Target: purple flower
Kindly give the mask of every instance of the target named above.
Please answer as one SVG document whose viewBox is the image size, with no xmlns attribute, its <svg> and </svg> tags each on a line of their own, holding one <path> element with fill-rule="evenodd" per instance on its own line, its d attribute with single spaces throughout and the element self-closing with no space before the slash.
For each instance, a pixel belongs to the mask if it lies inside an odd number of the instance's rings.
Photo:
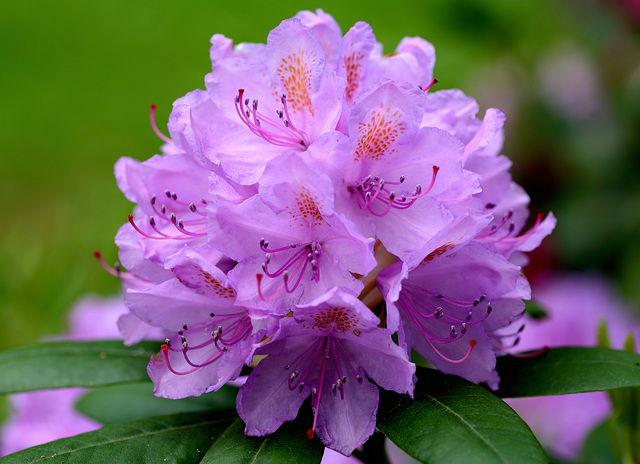
<svg viewBox="0 0 640 464">
<path fill-rule="evenodd" d="M 449 254 L 443 249 L 428 255 L 422 263 L 412 270 L 399 263 L 388 267 L 379 274 L 378 281 L 388 306 L 387 324 L 393 330 L 398 330 L 400 345 L 416 351 L 443 372 L 458 375 L 474 382 L 488 382 L 493 389 L 497 388 L 499 379 L 495 370 L 497 336 L 493 333 L 520 317 L 524 310 L 523 298 L 529 298 L 529 288 L 525 279 L 520 276 L 520 268 L 510 263 L 500 254 L 477 245 L 469 244 Z"/>
<path fill-rule="evenodd" d="M 168 124 L 170 139 L 153 127 L 164 143 L 163 153 L 141 163 L 127 159 L 119 160 L 115 173 L 123 193 L 138 206 L 116 238 L 125 271 L 111 271 L 122 278 L 130 313 L 119 320 L 128 343 L 140 338 L 149 325 L 173 333 L 147 367 L 157 395 L 178 398 L 214 390 L 237 377 L 244 363 L 256 366 L 237 398 L 238 410 L 252 436 L 270 433 L 296 416 L 300 405 L 310 396 L 315 418 L 310 430 L 328 447 L 348 455 L 374 431 L 379 387 L 411 394 L 414 366 L 407 359 L 412 347 L 442 370 L 496 387 L 495 356 L 506 349 L 497 331 L 519 317 L 530 289 L 519 265 L 525 262 L 521 254 L 535 248 L 556 224 L 552 214 L 525 232 L 529 198 L 509 175 L 510 162 L 501 153 L 504 116 L 498 109 L 490 109 L 480 121 L 476 102 L 457 90 L 433 92 L 434 47 L 419 37 L 403 39 L 394 53 L 384 55 L 369 25 L 359 21 L 344 35 L 330 14 L 304 11 L 274 28 L 264 44 L 235 44 L 221 34 L 211 38 L 212 71 L 205 77 L 206 90 L 196 90 L 175 101 Z M 397 331 L 400 347 L 390 337 Z"/>
<path fill-rule="evenodd" d="M 250 363 L 255 348 L 262 338 L 270 322 L 267 316 L 259 312 L 235 305 L 237 294 L 233 288 L 229 287 L 225 273 L 215 265 L 221 255 L 208 247 L 193 249 L 185 247 L 182 251 L 167 259 L 166 264 L 175 277 L 140 291 L 127 293 L 126 302 L 133 315 L 151 325 L 175 334 L 163 344 L 160 354 L 152 358 L 147 370 L 155 385 L 154 392 L 158 397 L 177 398 L 200 395 L 205 392 L 217 390 L 227 382 L 236 378 L 245 362 Z"/>
<path fill-rule="evenodd" d="M 238 205 L 222 205 L 213 212 L 209 227 L 212 244 L 239 263 L 229 274 L 230 280 L 239 293 L 238 301 L 248 306 L 269 308 L 283 314 L 299 302 L 308 302 L 322 294 L 330 287 L 341 286 L 350 288 L 356 293 L 361 291 L 363 285 L 351 273 L 366 274 L 376 265 L 372 250 L 374 241 L 359 234 L 352 223 L 334 211 L 333 186 L 327 177 L 311 169 L 295 154 L 287 154 L 269 163 L 260 184 L 259 194 Z"/>
<path fill-rule="evenodd" d="M 327 447 L 348 455 L 373 433 L 378 402 L 378 389 L 369 379 L 385 389 L 412 394 L 415 366 L 409 362 L 405 354 L 391 339 L 391 332 L 378 327 L 379 320 L 354 294 L 335 288 L 309 304 L 298 306 L 293 316 L 281 320 L 280 328 L 273 341 L 256 353 L 269 355 L 259 363 L 240 390 L 237 400 L 238 412 L 245 422 L 247 435 L 263 435 L 274 432 L 282 422 L 296 418 L 299 407 L 311 395 L 311 404 L 314 411 L 314 421 L 308 433 L 311 437 L 316 433 Z"/>
<path fill-rule="evenodd" d="M 613 348 L 621 348 L 628 333 L 632 333 L 637 341 L 640 334 L 640 324 L 632 316 L 632 311 L 620 299 L 611 283 L 600 275 L 551 275 L 534 287 L 534 297 L 547 312 L 548 317 L 540 320 L 525 319 L 526 328 L 519 335 L 518 348 L 523 351 L 558 346 L 597 346 L 598 328 L 600 323 L 605 322 Z M 583 443 L 589 432 L 611 413 L 611 403 L 605 391 L 572 395 L 512 399 L 506 400 L 530 426 L 542 444 L 559 457 L 566 459 L 575 459 L 579 454 Z"/>
<path fill-rule="evenodd" d="M 412 261 L 423 258 L 424 247 L 440 231 L 455 222 L 462 210 L 467 215 L 474 211 L 481 221 L 481 203 L 471 197 L 478 189 L 478 180 L 464 173 L 461 165 L 463 144 L 444 131 L 434 128 L 419 128 L 424 106 L 424 93 L 415 86 L 387 81 L 368 92 L 361 93 L 352 108 L 349 124 L 349 143 L 338 143 L 329 150 L 310 151 L 311 163 L 327 172 L 334 182 L 336 193 L 336 209 L 354 222 L 362 233 L 379 239 L 388 251 L 404 261 Z M 449 207 L 451 196 L 455 198 L 458 210 Z"/>
</svg>

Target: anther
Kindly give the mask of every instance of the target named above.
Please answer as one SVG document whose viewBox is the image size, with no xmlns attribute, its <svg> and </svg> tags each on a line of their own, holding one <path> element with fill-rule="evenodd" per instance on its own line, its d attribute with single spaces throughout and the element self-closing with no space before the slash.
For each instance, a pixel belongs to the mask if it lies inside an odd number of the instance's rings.
<svg viewBox="0 0 640 464">
<path fill-rule="evenodd" d="M 165 190 L 165 192 L 164 192 L 167 198 L 171 199 L 172 196 L 170 191 L 169 190 Z"/>
<path fill-rule="evenodd" d="M 404 175 L 401 175 L 399 179 L 399 182 L 402 183 L 404 182 L 406 178 L 405 177 Z"/>
<path fill-rule="evenodd" d="M 181 330 L 179 330 L 177 331 L 178 335 L 183 335 L 183 331 Z"/>
<path fill-rule="evenodd" d="M 490 302 L 489 304 L 488 302 L 487 307 L 487 315 L 489 315 L 492 311 L 493 309 Z"/>
<path fill-rule="evenodd" d="M 188 330 L 187 324 L 185 323 L 183 323 L 182 328 L 183 326 L 183 330 L 186 330 L 184 331 Z"/>
<path fill-rule="evenodd" d="M 360 375 L 356 375 L 356 381 L 357 379 L 358 383 L 362 383 L 363 381 L 363 380 Z"/>
<path fill-rule="evenodd" d="M 215 318 L 215 314 L 212 312 L 208 315 L 213 318 L 214 316 Z"/>
<path fill-rule="evenodd" d="M 150 201 L 151 205 L 155 205 L 156 201 L 156 196 L 155 194 L 151 197 Z"/>
<path fill-rule="evenodd" d="M 189 209 L 193 212 L 195 213 L 197 209 L 195 205 L 192 203 L 189 204 Z"/>
<path fill-rule="evenodd" d="M 299 390 L 301 393 L 304 387 L 304 382 L 301 382 L 299 386 Z"/>
</svg>

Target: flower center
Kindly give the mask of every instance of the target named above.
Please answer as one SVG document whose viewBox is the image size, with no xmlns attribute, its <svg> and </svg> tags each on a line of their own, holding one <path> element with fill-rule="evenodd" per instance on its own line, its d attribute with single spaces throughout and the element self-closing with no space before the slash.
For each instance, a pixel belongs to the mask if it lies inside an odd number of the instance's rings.
<svg viewBox="0 0 640 464">
<path fill-rule="evenodd" d="M 487 297 L 482 295 L 472 301 L 453 298 L 424 289 L 408 283 L 404 283 L 398 302 L 399 307 L 404 311 L 408 318 L 425 338 L 433 350 L 443 359 L 452 363 L 461 363 L 469 357 L 476 343 L 475 339 L 470 341 L 468 350 L 462 358 L 456 359 L 450 359 L 438 350 L 434 344 L 446 344 L 461 340 L 467 332 L 468 326 L 478 324 L 484 321 L 492 312 L 491 303 L 487 303 L 483 314 L 478 314 L 477 310 Z"/>
<path fill-rule="evenodd" d="M 137 232 L 150 239 L 159 240 L 166 240 L 170 239 L 183 240 L 188 240 L 197 237 L 206 237 L 206 214 L 198 209 L 195 202 L 188 203 L 178 200 L 177 194 L 168 190 L 164 191 L 166 199 L 163 203 L 159 204 L 155 194 L 150 199 L 151 207 L 157 216 L 150 216 L 148 223 L 149 230 L 146 231 L 136 224 L 132 215 L 128 215 L 128 220 Z M 166 233 L 164 229 L 166 225 L 172 226 L 181 234 L 179 235 Z M 203 205 L 207 205 L 207 201 L 201 198 L 198 203 Z M 179 218 L 178 215 L 185 215 L 187 218 Z M 188 212 L 184 210 L 188 208 Z"/>
<path fill-rule="evenodd" d="M 510 220 L 513 216 L 513 211 L 509 211 L 499 223 L 492 225 L 476 236 L 477 239 L 492 243 L 512 243 L 524 240 L 534 234 L 538 228 L 542 220 L 543 216 L 541 213 L 538 213 L 535 223 L 528 231 L 518 236 L 514 236 L 515 224 Z M 486 204 L 485 208 L 490 209 L 496 206 L 492 204 Z"/>
<path fill-rule="evenodd" d="M 405 180 L 405 176 L 401 176 L 397 182 L 387 181 L 378 176 L 369 175 L 359 182 L 348 188 L 350 192 L 355 193 L 360 209 L 367 210 L 375 216 L 380 217 L 384 216 L 393 208 L 401 210 L 407 209 L 414 204 L 416 200 L 424 196 L 430 192 L 435 182 L 439 167 L 433 166 L 432 178 L 430 184 L 424 191 L 421 185 L 417 184 L 414 190 L 410 193 L 395 190 L 395 187 L 403 184 Z"/>
<path fill-rule="evenodd" d="M 191 328 L 184 324 L 182 329 L 177 332 L 174 342 L 180 341 L 180 348 L 174 348 L 170 339 L 166 339 L 161 348 L 162 357 L 169 371 L 177 375 L 188 375 L 219 360 L 229 348 L 246 339 L 252 333 L 252 326 L 251 321 L 246 312 L 221 315 L 210 314 L 211 322 Z M 173 366 L 178 361 L 187 365 L 185 370 L 178 370 Z"/>
<path fill-rule="evenodd" d="M 306 349 L 292 362 L 284 367 L 285 371 L 289 371 L 288 386 L 290 390 L 298 389 L 302 393 L 305 388 L 305 382 L 309 383 L 311 376 L 319 366 L 320 372 L 320 378 L 316 386 L 311 388 L 311 403 L 315 410 L 313 425 L 307 432 L 310 440 L 315 434 L 325 378 L 336 379 L 331 383 L 327 382 L 327 387 L 331 389 L 331 393 L 336 396 L 339 392 L 341 400 L 344 400 L 344 386 L 350 374 L 359 383 L 364 382 L 360 367 L 355 367 L 351 362 L 339 339 L 331 335 L 327 336 L 319 338 Z"/>
<path fill-rule="evenodd" d="M 277 119 L 269 117 L 258 111 L 258 100 L 254 99 L 244 98 L 244 89 L 239 89 L 238 94 L 235 99 L 235 105 L 237 113 L 244 124 L 257 136 L 274 145 L 289 148 L 293 148 L 303 150 L 310 144 L 308 135 L 303 131 L 298 129 L 294 126 L 289 114 L 286 95 L 281 96 L 282 109 L 276 111 Z"/>
<path fill-rule="evenodd" d="M 296 290 L 307 270 L 311 273 L 310 281 L 319 282 L 320 276 L 320 260 L 322 256 L 322 248 L 321 244 L 317 242 L 301 243 L 293 243 L 288 246 L 274 249 L 268 248 L 269 242 L 263 238 L 260 242 L 260 247 L 265 253 L 264 261 L 262 265 L 262 269 L 265 275 L 270 278 L 275 278 L 282 277 L 283 285 L 273 296 L 267 298 L 262 294 L 261 285 L 262 275 L 258 273 L 258 291 L 262 300 L 266 302 L 272 301 L 284 291 L 288 293 L 292 293 Z M 268 269 L 276 256 L 280 265 L 277 269 Z"/>
</svg>

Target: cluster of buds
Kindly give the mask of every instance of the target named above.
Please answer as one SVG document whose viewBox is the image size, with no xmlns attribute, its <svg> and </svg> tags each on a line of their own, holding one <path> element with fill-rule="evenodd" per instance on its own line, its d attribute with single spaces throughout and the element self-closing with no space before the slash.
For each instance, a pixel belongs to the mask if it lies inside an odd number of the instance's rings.
<svg viewBox="0 0 640 464">
<path fill-rule="evenodd" d="M 344 36 L 332 16 L 320 11 L 302 12 L 270 31 L 266 44 L 237 44 L 218 34 L 211 39 L 212 70 L 205 78 L 206 90 L 196 90 L 175 101 L 168 125 L 169 138 L 151 123 L 164 142 L 161 153 L 141 163 L 124 157 L 114 167 L 119 187 L 137 206 L 116 237 L 123 269 L 112 270 L 123 279 L 129 311 L 118 323 L 127 343 L 139 341 L 151 326 L 167 330 L 168 339 L 147 367 L 158 397 L 181 398 L 215 390 L 238 377 L 244 364 L 256 365 L 237 395 L 237 408 L 249 435 L 267 435 L 295 416 L 307 397 L 315 415 L 308 436 L 318 436 L 327 447 L 348 455 L 374 432 L 380 388 L 412 395 L 416 369 L 410 358 L 412 349 L 442 371 L 497 388 L 496 356 L 508 350 L 517 335 L 497 331 L 521 317 L 530 289 L 520 267 L 526 262 L 523 253 L 534 249 L 556 224 L 551 213 L 527 229 L 529 197 L 509 176 L 510 161 L 501 154 L 504 114 L 492 108 L 479 120 L 477 102 L 457 90 L 433 91 L 434 46 L 420 38 L 404 38 L 392 54 L 383 55 L 369 24 L 357 22 Z"/>
</svg>

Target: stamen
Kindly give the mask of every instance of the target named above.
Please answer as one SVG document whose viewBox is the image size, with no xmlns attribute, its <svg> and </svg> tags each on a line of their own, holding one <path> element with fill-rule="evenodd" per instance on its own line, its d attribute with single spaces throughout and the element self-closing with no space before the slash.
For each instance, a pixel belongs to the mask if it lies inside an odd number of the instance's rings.
<svg viewBox="0 0 640 464">
<path fill-rule="evenodd" d="M 283 106 L 283 110 L 277 110 L 278 120 L 274 120 L 261 113 L 258 112 L 258 101 L 254 99 L 250 106 L 248 98 L 244 99 L 244 111 L 240 102 L 243 101 L 244 89 L 239 89 L 238 94 L 235 99 L 235 105 L 237 113 L 244 124 L 255 134 L 271 144 L 284 147 L 304 149 L 310 144 L 308 136 L 305 132 L 298 129 L 294 126 L 289 115 L 285 96 L 281 96 L 281 102 Z M 263 123 L 271 127 L 272 130 L 265 129 Z"/>
<path fill-rule="evenodd" d="M 430 84 L 421 89 L 425 92 L 426 92 L 434 85 L 438 82 L 437 79 L 434 78 Z"/>
<path fill-rule="evenodd" d="M 321 374 L 318 388 L 318 392 L 316 398 L 316 402 L 313 425 L 311 429 L 306 432 L 310 440 L 312 439 L 315 433 L 319 412 L 322 389 L 324 382 L 325 370 L 329 352 L 329 346 L 328 340 L 325 339 L 325 357 L 324 357 L 321 369 Z"/>
<path fill-rule="evenodd" d="M 162 140 L 167 143 L 169 143 L 173 144 L 173 141 L 168 137 L 163 134 L 159 129 L 156 124 L 155 117 L 156 105 L 152 104 L 150 108 L 150 120 L 151 126 L 155 134 Z"/>
<path fill-rule="evenodd" d="M 261 266 L 264 273 L 267 277 L 272 278 L 282 277 L 282 287 L 271 297 L 265 298 L 262 292 L 261 286 L 262 274 L 258 278 L 258 291 L 261 299 L 266 302 L 271 301 L 284 291 L 288 293 L 293 293 L 301 283 L 307 271 L 311 271 L 310 280 L 318 283 L 320 279 L 320 259 L 322 255 L 322 249 L 320 244 L 315 242 L 308 243 L 290 244 L 286 246 L 274 249 L 268 249 L 269 242 L 263 238 L 259 241 L 261 249 L 266 252 L 263 262 Z M 272 261 L 273 257 L 283 253 L 289 253 L 288 258 L 275 270 L 269 269 L 269 265 Z"/>
<path fill-rule="evenodd" d="M 418 184 L 413 192 L 409 196 L 405 193 L 398 194 L 396 191 L 388 189 L 386 185 L 400 185 L 404 183 L 405 179 L 404 175 L 400 176 L 399 182 L 386 181 L 378 176 L 373 178 L 369 175 L 358 183 L 350 187 L 350 191 L 355 191 L 358 204 L 361 209 L 366 209 L 375 216 L 380 217 L 385 216 L 393 208 L 402 210 L 410 207 L 418 199 L 428 194 L 433 187 L 439 170 L 439 166 L 433 166 L 432 176 L 429 187 L 423 191 L 422 187 Z M 372 208 L 373 203 L 380 206 Z"/>
</svg>

